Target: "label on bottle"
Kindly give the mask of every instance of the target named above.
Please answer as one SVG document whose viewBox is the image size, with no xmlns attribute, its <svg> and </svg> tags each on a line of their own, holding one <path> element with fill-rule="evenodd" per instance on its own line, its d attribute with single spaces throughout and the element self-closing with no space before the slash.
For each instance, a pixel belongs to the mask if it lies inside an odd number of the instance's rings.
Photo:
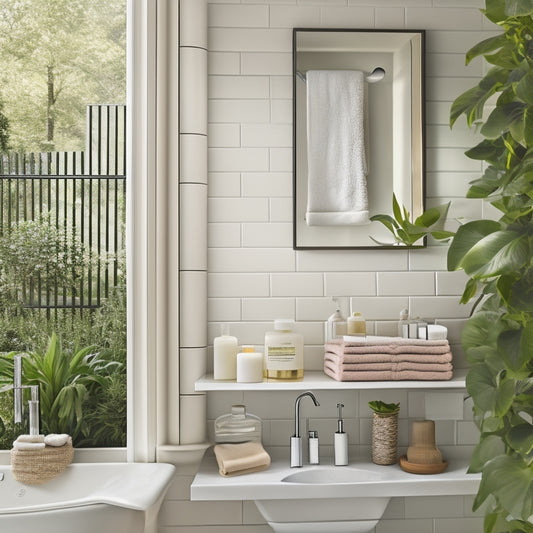
<svg viewBox="0 0 533 533">
<path fill-rule="evenodd" d="M 282 346 L 268 346 L 266 356 L 267 354 L 267 368 L 281 368 L 279 364 L 280 362 L 282 364 L 284 369 L 295 368 L 294 364 L 296 360 L 296 346 L 292 345 L 284 345 Z"/>
</svg>

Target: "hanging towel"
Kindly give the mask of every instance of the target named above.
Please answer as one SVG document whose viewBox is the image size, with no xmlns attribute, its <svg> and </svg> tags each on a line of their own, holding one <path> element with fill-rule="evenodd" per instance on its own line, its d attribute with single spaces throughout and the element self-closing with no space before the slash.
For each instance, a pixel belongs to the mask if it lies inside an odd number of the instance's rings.
<svg viewBox="0 0 533 533">
<path fill-rule="evenodd" d="M 368 200 L 366 179 L 367 167 L 365 152 L 364 131 L 365 100 L 364 95 L 364 74 L 360 71 L 338 70 L 309 70 L 307 74 L 307 123 L 308 175 L 308 200 L 306 220 L 309 226 L 349 225 L 369 224 Z"/>
</svg>

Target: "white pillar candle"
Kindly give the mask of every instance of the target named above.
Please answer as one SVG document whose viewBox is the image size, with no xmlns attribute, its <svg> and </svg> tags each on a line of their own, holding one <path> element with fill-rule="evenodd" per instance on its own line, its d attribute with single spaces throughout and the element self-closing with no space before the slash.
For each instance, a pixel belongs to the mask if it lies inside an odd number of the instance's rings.
<svg viewBox="0 0 533 533">
<path fill-rule="evenodd" d="M 227 329 L 223 327 L 222 334 L 221 336 L 215 338 L 213 343 L 214 349 L 214 380 L 236 380 L 236 357 L 238 350 L 237 338 L 228 334 Z"/>
<path fill-rule="evenodd" d="M 263 353 L 258 353 L 243 352 L 237 354 L 237 382 L 247 382 L 249 383 L 262 382 L 263 378 Z"/>
</svg>

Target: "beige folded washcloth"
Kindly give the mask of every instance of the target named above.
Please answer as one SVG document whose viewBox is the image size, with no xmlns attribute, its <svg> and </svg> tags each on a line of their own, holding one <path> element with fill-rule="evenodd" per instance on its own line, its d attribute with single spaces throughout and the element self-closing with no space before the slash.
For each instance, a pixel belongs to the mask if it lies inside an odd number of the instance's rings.
<svg viewBox="0 0 533 533">
<path fill-rule="evenodd" d="M 406 362 L 422 364 L 422 363 L 435 364 L 451 363 L 453 357 L 450 351 L 440 354 L 429 354 L 415 353 L 395 354 L 397 355 L 382 353 L 346 353 L 340 354 L 336 352 L 326 351 L 324 358 L 330 360 L 338 364 L 362 364 L 395 363 Z"/>
<path fill-rule="evenodd" d="M 45 444 L 48 446 L 58 447 L 63 446 L 67 443 L 70 437 L 68 434 L 48 434 L 44 439 Z"/>
<path fill-rule="evenodd" d="M 248 442 L 236 444 L 219 444 L 214 446 L 214 451 L 219 468 L 219 473 L 225 477 L 233 476 L 266 470 L 270 465 L 271 459 L 268 453 L 264 449 L 260 442 Z"/>
<path fill-rule="evenodd" d="M 19 435 L 16 440 L 16 442 L 37 443 L 41 443 L 45 442 L 45 438 L 43 434 L 38 435 L 34 435 L 22 434 L 24 435 Z"/>
</svg>

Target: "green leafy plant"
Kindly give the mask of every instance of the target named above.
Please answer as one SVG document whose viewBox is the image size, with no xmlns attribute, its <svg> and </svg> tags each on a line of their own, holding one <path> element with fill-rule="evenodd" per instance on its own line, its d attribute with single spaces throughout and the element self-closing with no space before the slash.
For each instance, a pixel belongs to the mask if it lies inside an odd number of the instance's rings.
<svg viewBox="0 0 533 533">
<path fill-rule="evenodd" d="M 458 97 L 452 106 L 450 116 L 451 126 L 464 113 L 468 125 L 479 127 L 484 139 L 465 154 L 470 158 L 487 162 L 484 174 L 472 183 L 466 197 L 486 199 L 503 214 L 499 220 L 475 220 L 460 226 L 453 239 L 448 254 L 448 270 L 463 269 L 469 277 L 461 301 L 465 303 L 478 296 L 482 299 L 464 328 L 462 340 L 470 367 L 467 376 L 467 389 L 473 400 L 475 420 L 480 430 L 480 438 L 471 460 L 470 471 L 483 473 L 474 508 L 486 505 L 484 533 L 533 532 L 530 519 L 533 511 L 533 316 L 533 0 L 486 0 L 485 16 L 503 29 L 502 33 L 478 43 L 466 55 L 466 63 L 481 55 L 492 66 L 479 84 Z M 485 106 L 490 99 L 496 104 L 484 120 Z"/>
<path fill-rule="evenodd" d="M 441 227 L 444 220 L 446 219 L 450 203 L 445 204 L 426 210 L 412 222 L 410 214 L 404 206 L 400 206 L 394 192 L 393 195 L 392 203 L 393 207 L 393 216 L 382 214 L 378 214 L 371 217 L 370 220 L 380 222 L 391 232 L 395 239 L 394 244 L 402 244 L 408 246 L 413 246 L 420 241 L 429 235 L 438 240 L 446 240 L 453 236 L 452 232 L 446 231 Z M 383 243 L 378 241 L 374 238 L 370 237 L 375 243 L 387 245 L 389 243 Z"/>
<path fill-rule="evenodd" d="M 399 412 L 400 408 L 400 403 L 386 403 L 378 400 L 374 401 L 367 402 L 372 411 L 378 414 L 394 414 Z"/>
<path fill-rule="evenodd" d="M 113 371 L 122 365 L 118 362 L 107 359 L 90 347 L 69 351 L 63 350 L 57 336 L 53 334 L 44 353 L 34 352 L 23 356 L 23 385 L 39 385 L 40 395 L 41 421 L 44 433 L 67 433 L 71 435 L 75 444 L 90 434 L 90 428 L 85 417 L 85 407 L 90 399 L 98 397 L 110 384 Z M 0 357 L 4 361 L 3 382 L 11 382 L 13 373 L 12 364 L 6 369 L 6 361 L 13 361 L 14 352 Z"/>
</svg>

